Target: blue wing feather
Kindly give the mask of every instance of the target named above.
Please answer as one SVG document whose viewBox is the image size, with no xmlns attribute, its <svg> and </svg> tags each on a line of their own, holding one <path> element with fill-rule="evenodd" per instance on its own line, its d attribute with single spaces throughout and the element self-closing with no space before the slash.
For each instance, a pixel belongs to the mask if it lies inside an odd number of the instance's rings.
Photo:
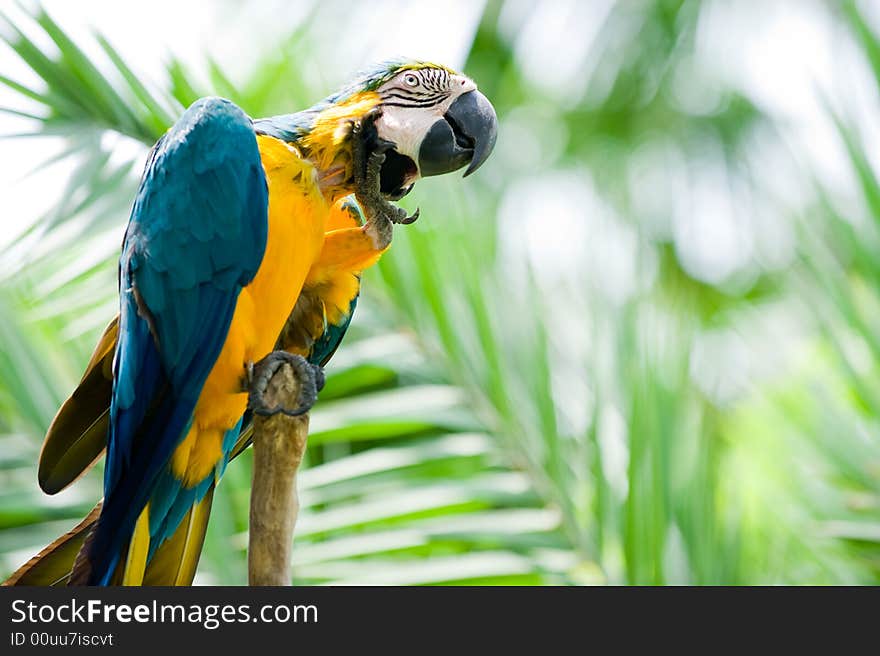
<svg viewBox="0 0 880 656">
<path fill-rule="evenodd" d="M 90 583 L 108 583 L 132 532 L 136 520 L 155 488 L 172 453 L 185 434 L 202 387 L 224 343 L 240 289 L 254 278 L 266 247 L 268 192 L 251 120 L 229 101 L 210 97 L 196 102 L 156 146 L 149 159 L 127 229 L 120 265 L 120 331 L 114 361 L 114 379 L 103 510 L 88 550 Z M 172 523 L 184 503 L 171 490 L 161 495 L 165 523 Z"/>
<path fill-rule="evenodd" d="M 312 363 L 323 367 L 331 358 L 340 344 L 351 322 L 357 303 L 358 295 L 355 295 L 350 302 L 348 310 L 339 323 L 328 325 L 324 333 L 313 345 L 308 357 L 308 360 Z"/>
</svg>

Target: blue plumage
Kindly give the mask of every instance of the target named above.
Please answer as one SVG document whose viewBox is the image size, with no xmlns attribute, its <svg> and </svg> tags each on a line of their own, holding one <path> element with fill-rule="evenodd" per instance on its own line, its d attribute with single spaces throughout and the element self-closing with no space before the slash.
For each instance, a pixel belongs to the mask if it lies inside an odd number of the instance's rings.
<svg viewBox="0 0 880 656">
<path fill-rule="evenodd" d="M 225 341 L 240 290 L 256 275 L 266 247 L 268 194 L 252 121 L 230 101 L 208 97 L 194 103 L 151 152 L 129 223 L 120 262 L 120 335 L 114 359 L 114 382 L 105 484 L 105 503 L 88 552 L 90 584 L 108 584 L 140 512 L 153 495 L 154 513 L 151 508 L 151 532 L 164 538 L 171 534 L 188 508 L 207 492 L 213 477 L 186 491 L 175 485 L 165 463 L 186 433 L 200 391 Z"/>
<path fill-rule="evenodd" d="M 340 344 L 351 322 L 357 303 L 358 295 L 355 295 L 350 302 L 349 307 L 341 323 L 337 324 L 328 324 L 323 334 L 313 345 L 310 353 L 308 359 L 311 363 L 322 366 L 326 364 L 333 355 Z"/>
</svg>

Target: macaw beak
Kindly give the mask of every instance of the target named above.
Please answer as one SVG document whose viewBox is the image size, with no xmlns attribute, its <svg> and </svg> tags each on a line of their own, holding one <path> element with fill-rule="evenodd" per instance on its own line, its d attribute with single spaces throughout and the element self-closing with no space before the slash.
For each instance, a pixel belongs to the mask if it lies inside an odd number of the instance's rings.
<svg viewBox="0 0 880 656">
<path fill-rule="evenodd" d="M 419 148 L 418 163 L 421 177 L 439 175 L 454 171 L 469 164 L 464 176 L 466 177 L 478 169 L 486 160 L 493 150 L 497 137 L 498 126 L 496 113 L 493 106 L 483 94 L 476 90 L 472 90 L 458 97 L 451 105 L 443 117 L 435 122 L 428 131 Z"/>
</svg>

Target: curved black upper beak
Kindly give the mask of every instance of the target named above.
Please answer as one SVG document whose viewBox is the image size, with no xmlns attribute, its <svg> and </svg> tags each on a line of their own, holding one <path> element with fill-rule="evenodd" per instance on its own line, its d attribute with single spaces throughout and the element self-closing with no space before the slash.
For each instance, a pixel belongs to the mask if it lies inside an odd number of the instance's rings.
<svg viewBox="0 0 880 656">
<path fill-rule="evenodd" d="M 444 116 L 432 125 L 421 144 L 419 151 L 419 169 L 422 177 L 438 175 L 454 171 L 469 163 L 465 177 L 477 170 L 490 155 L 496 142 L 498 127 L 496 112 L 487 98 L 476 89 L 462 95 L 452 103 Z"/>
</svg>

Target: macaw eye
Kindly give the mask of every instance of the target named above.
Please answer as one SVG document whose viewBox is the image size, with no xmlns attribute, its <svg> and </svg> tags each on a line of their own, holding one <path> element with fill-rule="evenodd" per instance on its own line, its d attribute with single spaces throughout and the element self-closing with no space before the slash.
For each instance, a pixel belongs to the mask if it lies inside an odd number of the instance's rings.
<svg viewBox="0 0 880 656">
<path fill-rule="evenodd" d="M 413 87 L 417 86 L 419 82 L 418 77 L 414 74 L 411 73 L 404 76 L 403 80 L 406 85 Z"/>
</svg>

